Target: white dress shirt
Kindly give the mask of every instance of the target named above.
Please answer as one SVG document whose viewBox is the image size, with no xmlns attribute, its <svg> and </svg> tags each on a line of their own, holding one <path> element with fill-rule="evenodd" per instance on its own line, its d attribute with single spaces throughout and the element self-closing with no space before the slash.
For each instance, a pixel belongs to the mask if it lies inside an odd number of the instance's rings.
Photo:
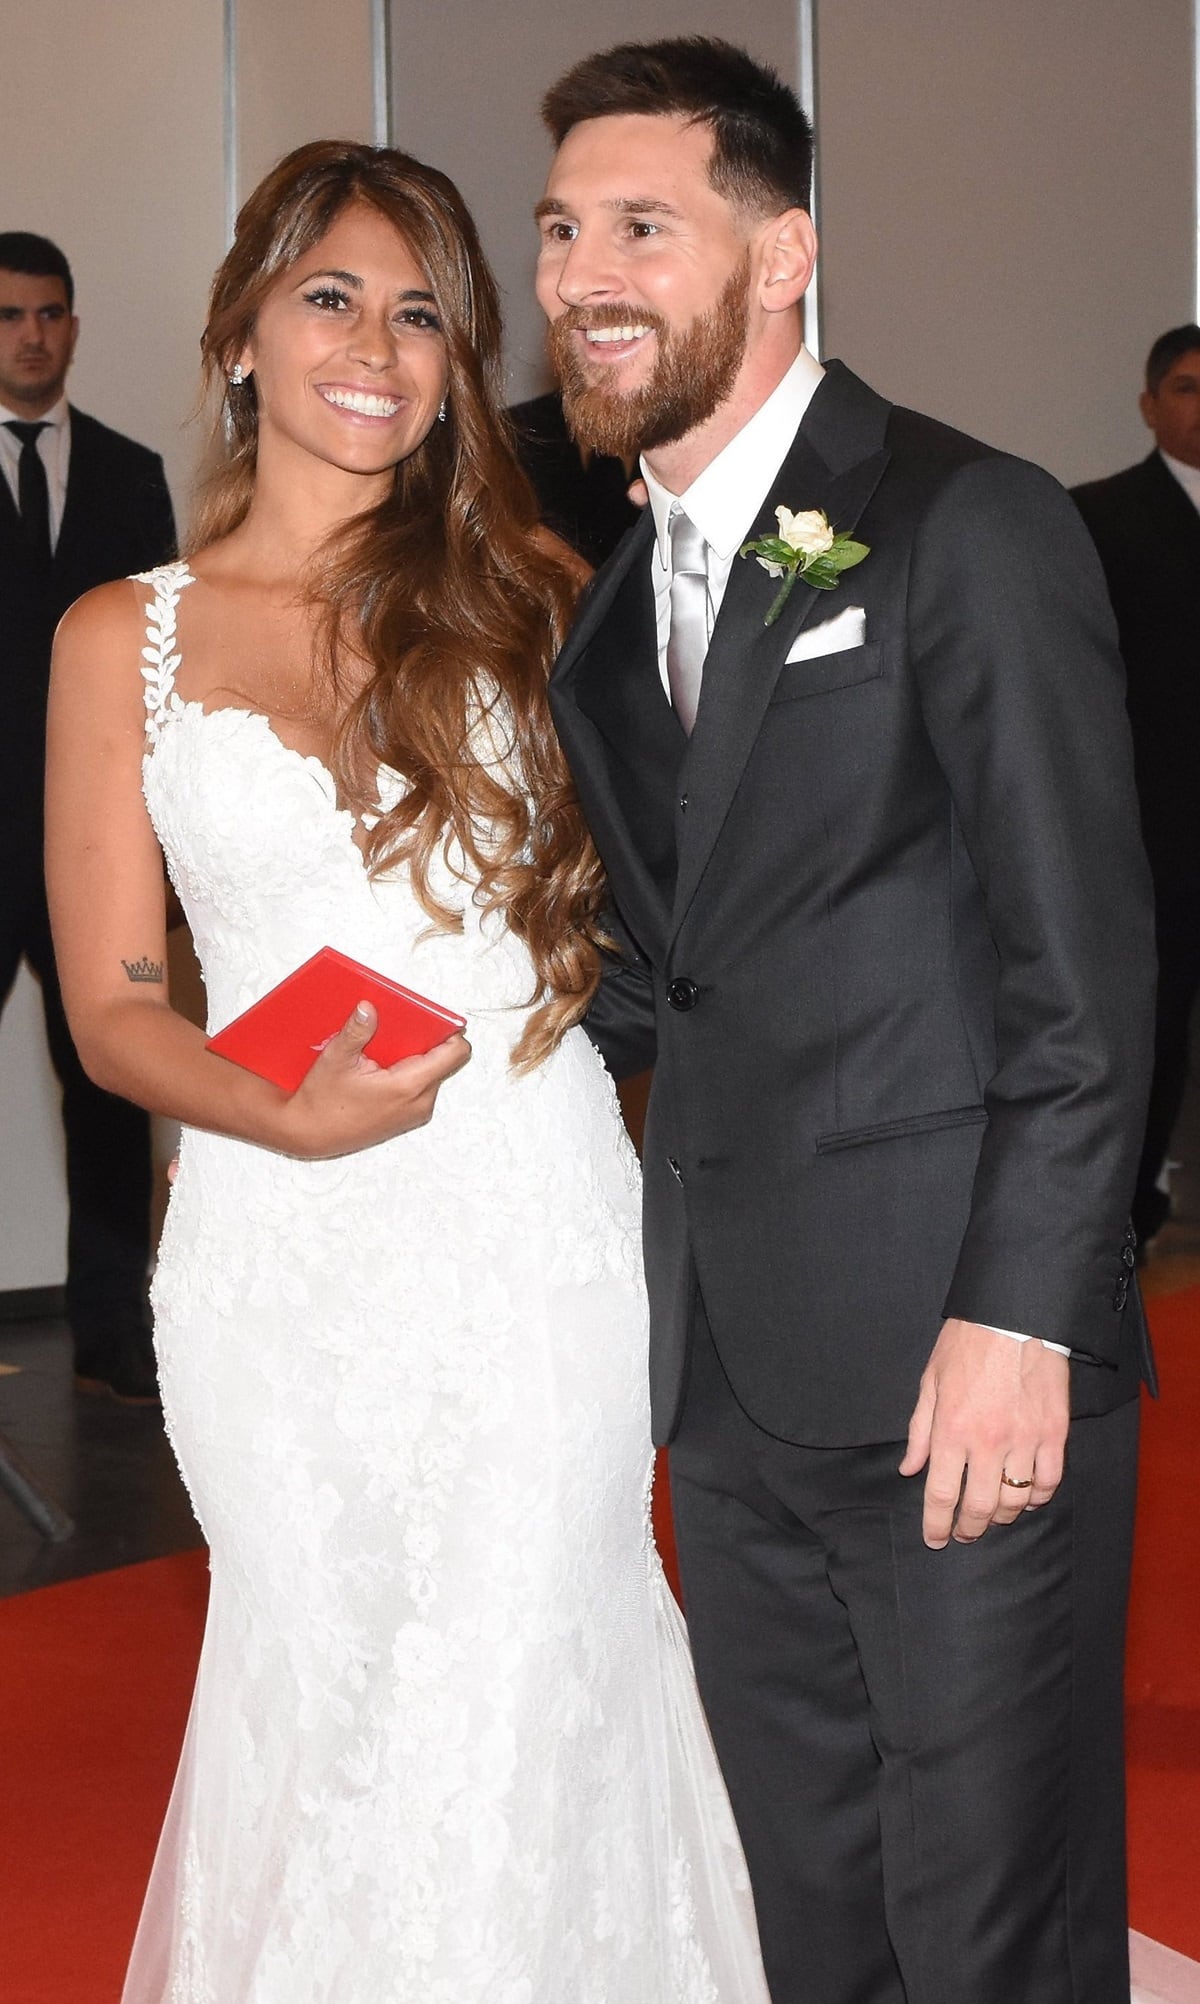
<svg viewBox="0 0 1200 2004">
<path fill-rule="evenodd" d="M 1159 455 L 1165 465 L 1181 486 L 1199 513 L 1200 511 L 1200 469 L 1181 462 L 1159 448 Z"/>
<path fill-rule="evenodd" d="M 710 638 L 735 558 L 793 442 L 794 435 L 825 372 L 821 365 L 803 345 L 784 377 L 746 424 L 703 470 L 682 495 L 676 496 L 663 486 L 643 459 L 641 466 L 656 530 L 651 556 L 660 678 L 669 700 L 666 654 L 670 615 L 671 568 L 668 520 L 676 500 L 703 534 L 708 545 L 708 629 Z M 812 505 L 813 498 L 802 494 L 790 497 L 787 505 L 799 511 Z M 1004 1329 L 995 1330 L 1021 1343 L 1031 1340 L 1027 1333 Z M 1044 1347 L 1068 1356 L 1067 1347 L 1046 1342 Z"/>
<path fill-rule="evenodd" d="M 671 573 L 668 517 L 677 499 L 708 543 L 708 628 L 710 637 L 736 555 L 791 446 L 796 431 L 825 372 L 804 347 L 769 397 L 680 497 L 673 494 L 660 483 L 643 459 L 641 466 L 656 530 L 651 562 L 655 603 L 660 677 L 669 697 L 665 651 L 669 626 Z M 801 497 L 788 504 L 800 509 L 808 504 Z"/>
<path fill-rule="evenodd" d="M 7 481 L 15 504 L 19 506 L 18 469 L 22 447 L 17 437 L 5 428 L 7 421 L 39 422 L 46 427 L 38 437 L 36 447 L 47 475 L 51 548 L 56 547 L 66 500 L 70 450 L 70 415 L 65 395 L 36 421 L 0 404 L 0 466 Z"/>
</svg>

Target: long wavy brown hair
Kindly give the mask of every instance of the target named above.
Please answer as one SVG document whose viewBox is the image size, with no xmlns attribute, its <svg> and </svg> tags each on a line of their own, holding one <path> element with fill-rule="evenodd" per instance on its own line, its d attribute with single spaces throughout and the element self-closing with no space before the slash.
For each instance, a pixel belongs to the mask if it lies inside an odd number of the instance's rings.
<svg viewBox="0 0 1200 2004">
<path fill-rule="evenodd" d="M 362 776 L 384 762 L 408 782 L 405 795 L 368 835 L 368 862 L 376 875 L 404 861 L 430 921 L 451 930 L 462 922 L 431 890 L 430 867 L 438 851 L 450 863 L 459 850 L 479 904 L 500 912 L 529 949 L 535 973 L 534 1007 L 512 1056 L 518 1070 L 536 1066 L 583 1014 L 599 980 L 603 879 L 550 718 L 546 680 L 572 611 L 579 575 L 538 533 L 536 499 L 514 456 L 500 395 L 500 320 L 496 288 L 462 197 L 448 177 L 397 150 L 325 140 L 297 148 L 264 179 L 241 210 L 232 247 L 215 276 L 202 348 L 207 380 L 224 394 L 223 411 L 189 542 L 197 550 L 234 530 L 249 510 L 255 479 L 258 415 L 253 381 L 224 390 L 267 292 L 320 240 L 348 204 L 366 203 L 394 225 L 425 274 L 442 324 L 449 374 L 446 417 L 396 469 L 394 486 L 383 504 L 343 525 L 328 540 L 312 569 L 311 592 L 323 615 L 328 671 L 340 694 L 348 661 L 369 673 L 348 701 L 335 741 L 334 772 L 343 798 L 360 813 L 370 808 Z"/>
</svg>

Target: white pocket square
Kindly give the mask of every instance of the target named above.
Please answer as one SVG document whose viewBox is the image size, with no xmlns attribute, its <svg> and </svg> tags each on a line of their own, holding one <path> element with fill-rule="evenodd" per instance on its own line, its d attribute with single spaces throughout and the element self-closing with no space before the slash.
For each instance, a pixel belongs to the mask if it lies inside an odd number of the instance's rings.
<svg viewBox="0 0 1200 2004">
<path fill-rule="evenodd" d="M 808 627 L 799 634 L 786 656 L 787 663 L 850 649 L 865 644 L 865 608 L 851 605 L 845 607 L 833 617 L 815 626 Z"/>
</svg>

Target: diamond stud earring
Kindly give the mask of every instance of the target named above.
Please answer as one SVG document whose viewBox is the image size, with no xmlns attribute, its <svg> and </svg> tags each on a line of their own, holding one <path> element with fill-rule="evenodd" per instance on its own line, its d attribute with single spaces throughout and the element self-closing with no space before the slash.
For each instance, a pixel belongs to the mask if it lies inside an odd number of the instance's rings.
<svg viewBox="0 0 1200 2004">
<path fill-rule="evenodd" d="M 241 387 L 245 383 L 246 377 L 242 364 L 238 362 L 234 367 L 229 379 L 230 387 Z"/>
</svg>

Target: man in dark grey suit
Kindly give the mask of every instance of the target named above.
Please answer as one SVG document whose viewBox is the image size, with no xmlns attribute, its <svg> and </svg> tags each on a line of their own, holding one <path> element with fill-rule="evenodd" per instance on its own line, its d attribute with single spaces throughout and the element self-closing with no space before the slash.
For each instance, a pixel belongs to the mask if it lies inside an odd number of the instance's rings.
<svg viewBox="0 0 1200 2004">
<path fill-rule="evenodd" d="M 1098 564 L 1074 509 L 1049 476 L 884 400 L 837 362 L 823 368 L 802 346 L 801 301 L 816 250 L 808 208 L 811 138 L 793 94 L 739 51 L 699 39 L 615 50 L 577 66 L 546 97 L 557 152 L 541 204 L 539 284 L 572 427 L 592 448 L 619 454 L 640 440 L 651 505 L 591 588 L 551 684 L 555 715 L 609 878 L 627 950 L 590 1012 L 594 1036 L 618 1073 L 656 1063 L 644 1157 L 655 1437 L 669 1442 L 682 1573 L 698 1675 L 747 1851 L 774 2004 L 1126 2004 L 1121 1669 L 1140 1376 L 1149 1364 L 1127 1215 L 1148 1079 L 1154 955 L 1118 655 Z M 858 566 L 838 572 L 834 533 L 868 547 Z"/>
<path fill-rule="evenodd" d="M 1200 680 L 1200 325 L 1189 323 L 1165 332 L 1150 349 L 1140 407 L 1157 447 L 1144 461 L 1072 493 L 1097 546 L 1113 603 L 1128 684 L 1127 695 L 1144 836 L 1154 884 L 1159 972 L 1154 1067 L 1145 1137 L 1134 1196 L 1133 1219 L 1141 1239 L 1151 1238 L 1169 1214 L 1169 1197 L 1157 1184 L 1186 1087 L 1191 1016 L 1200 987 Z"/>
<path fill-rule="evenodd" d="M 49 1049 L 62 1089 L 69 1207 L 66 1301 L 78 1383 L 129 1402 L 150 1404 L 158 1398 L 144 1296 L 150 1236 L 151 1155 L 149 1121 L 142 1111 L 93 1085 L 81 1066 L 63 1013 L 46 908 L 42 856 L 45 718 L 51 644 L 56 622 L 73 600 L 96 584 L 164 561 L 173 553 L 174 525 L 161 459 L 67 404 L 64 388 L 78 332 L 70 268 L 58 246 L 29 232 L 0 233 L 0 920 L 0 1009 L 7 999 L 23 956 L 40 981 Z"/>
</svg>

